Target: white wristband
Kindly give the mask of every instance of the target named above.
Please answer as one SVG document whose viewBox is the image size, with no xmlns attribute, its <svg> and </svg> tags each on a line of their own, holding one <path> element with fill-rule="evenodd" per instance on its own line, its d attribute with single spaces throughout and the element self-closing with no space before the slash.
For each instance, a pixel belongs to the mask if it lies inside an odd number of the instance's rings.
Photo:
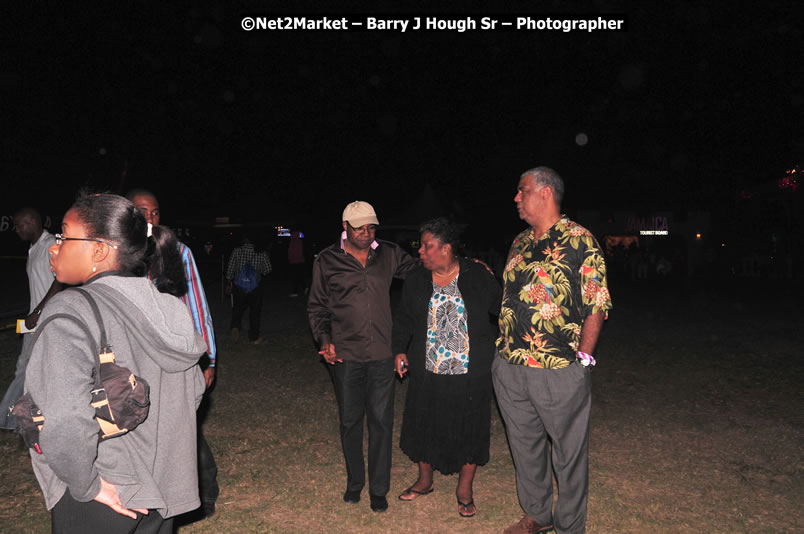
<svg viewBox="0 0 804 534">
<path fill-rule="evenodd" d="M 581 365 L 585 367 L 592 366 L 596 366 L 596 361 L 594 357 L 589 354 L 584 352 L 578 351 L 576 355 L 577 360 Z"/>
</svg>

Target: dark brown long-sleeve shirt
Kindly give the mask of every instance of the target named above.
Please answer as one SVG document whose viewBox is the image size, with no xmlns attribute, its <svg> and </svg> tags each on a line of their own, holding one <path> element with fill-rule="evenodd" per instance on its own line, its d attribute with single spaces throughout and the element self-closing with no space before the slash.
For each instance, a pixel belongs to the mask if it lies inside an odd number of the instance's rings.
<svg viewBox="0 0 804 534">
<path fill-rule="evenodd" d="M 380 360 L 392 357 L 391 345 L 392 320 L 389 291 L 393 277 L 404 278 L 409 271 L 417 265 L 418 261 L 394 243 L 378 240 L 376 248 L 370 249 L 365 268 L 357 259 L 346 252 L 340 243 L 333 244 L 322 251 L 314 262 L 312 284 L 308 301 L 308 318 L 313 335 L 319 347 L 328 343 L 333 343 L 338 357 L 346 360 L 363 361 Z"/>
</svg>

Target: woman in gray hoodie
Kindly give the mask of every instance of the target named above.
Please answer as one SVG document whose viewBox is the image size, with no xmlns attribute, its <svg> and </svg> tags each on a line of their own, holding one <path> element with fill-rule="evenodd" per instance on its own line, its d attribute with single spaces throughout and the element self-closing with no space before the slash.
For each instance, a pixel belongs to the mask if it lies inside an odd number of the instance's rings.
<svg viewBox="0 0 804 534">
<path fill-rule="evenodd" d="M 168 228 L 149 226 L 144 217 L 126 198 L 109 194 L 80 197 L 65 215 L 56 243 L 51 248 L 51 268 L 60 282 L 82 286 L 96 301 L 117 363 L 150 384 L 150 409 L 147 419 L 135 429 L 119 437 L 101 441 L 90 400 L 100 329 L 88 301 L 75 290 L 66 290 L 51 300 L 40 325 L 52 314 L 69 314 L 83 323 L 93 335 L 90 340 L 80 325 L 60 317 L 50 321 L 38 334 L 26 374 L 26 388 L 46 419 L 39 437 L 40 453 L 31 448 L 33 467 L 52 517 L 53 533 L 172 532 L 172 517 L 199 507 L 196 459 L 196 409 L 206 386 L 196 361 L 207 350 L 202 337 L 196 332 L 186 307 L 177 296 L 187 290 L 175 237 Z M 150 271 L 154 282 L 144 276 Z"/>
</svg>

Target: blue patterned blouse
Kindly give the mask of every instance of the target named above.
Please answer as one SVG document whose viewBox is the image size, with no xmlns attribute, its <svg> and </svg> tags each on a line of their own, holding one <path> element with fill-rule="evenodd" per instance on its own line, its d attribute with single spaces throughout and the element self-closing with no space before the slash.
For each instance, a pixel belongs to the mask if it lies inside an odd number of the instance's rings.
<svg viewBox="0 0 804 534">
<path fill-rule="evenodd" d="M 433 294 L 429 303 L 426 359 L 425 360 L 426 369 L 434 374 L 457 375 L 468 373 L 469 359 L 469 339 L 467 327 L 467 313 L 464 302 L 458 287 L 458 276 L 446 286 L 442 287 L 433 282 Z"/>
</svg>

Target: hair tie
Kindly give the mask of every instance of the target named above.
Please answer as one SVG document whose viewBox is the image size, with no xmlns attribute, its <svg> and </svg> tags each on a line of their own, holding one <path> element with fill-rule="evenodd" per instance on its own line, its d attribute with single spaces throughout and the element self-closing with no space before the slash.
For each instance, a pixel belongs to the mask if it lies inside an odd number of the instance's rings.
<svg viewBox="0 0 804 534">
<path fill-rule="evenodd" d="M 146 237 L 150 237 L 152 236 L 152 232 L 153 226 L 150 222 L 148 223 L 147 224 L 147 232 Z"/>
</svg>

